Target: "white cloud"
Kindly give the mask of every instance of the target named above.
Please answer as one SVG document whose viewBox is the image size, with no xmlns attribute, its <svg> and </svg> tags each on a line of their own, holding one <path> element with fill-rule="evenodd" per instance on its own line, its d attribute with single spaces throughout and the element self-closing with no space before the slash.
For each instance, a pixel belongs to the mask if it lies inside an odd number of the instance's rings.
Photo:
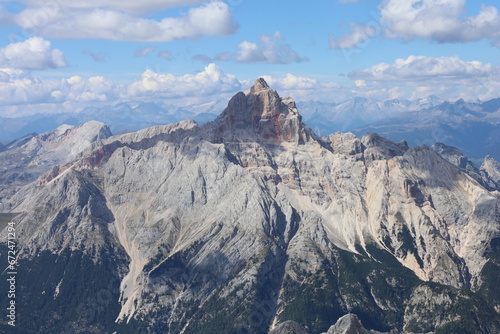
<svg viewBox="0 0 500 334">
<path fill-rule="evenodd" d="M 195 39 L 204 35 L 208 36 L 219 35 L 223 36 L 232 34 L 238 27 L 234 20 L 228 5 L 220 1 L 213 1 L 202 6 L 193 8 L 177 17 L 167 17 L 160 20 L 156 20 L 133 15 L 122 11 L 104 8 L 97 6 L 99 8 L 86 8 L 43 7 L 29 8 L 16 15 L 14 19 L 15 23 L 33 33 L 54 38 L 73 39 L 87 38 L 134 41 L 157 41 L 166 42 L 179 39 Z"/>
<path fill-rule="evenodd" d="M 486 100 L 500 96 L 500 67 L 478 61 L 465 61 L 457 57 L 441 57 L 411 56 L 405 59 L 398 59 L 393 63 L 380 63 L 361 70 L 350 72 L 347 76 L 357 84 L 353 91 L 356 95 L 374 96 L 380 99 L 391 98 L 396 92 L 398 96 L 411 99 L 420 98 L 434 94 L 446 99 L 454 99 L 459 97 L 469 100 Z"/>
<path fill-rule="evenodd" d="M 260 35 L 258 43 L 248 42 L 250 41 L 244 41 L 239 44 L 236 54 L 236 60 L 239 62 L 251 63 L 252 62 L 264 62 L 274 64 L 285 64 L 308 61 L 309 59 L 299 56 L 297 52 L 292 49 L 290 45 L 284 43 L 285 37 L 279 32 L 275 32 L 274 34 L 268 35 Z"/>
<path fill-rule="evenodd" d="M 407 1 L 385 0 L 381 6 L 381 21 L 387 25 L 386 35 L 391 38 L 401 38 L 409 40 L 416 38 L 430 39 L 441 43 L 452 42 L 461 42 L 476 41 L 482 39 L 490 39 L 494 43 L 500 42 L 500 17 L 495 7 L 483 5 L 478 15 L 463 18 L 463 14 L 466 13 L 465 0 L 415 0 Z"/>
<path fill-rule="evenodd" d="M 2 80 L 0 82 L 0 105 L 15 105 L 20 104 L 43 103 L 49 99 L 51 90 L 56 87 L 56 83 L 54 82 L 47 83 L 42 81 L 41 79 L 32 77 L 29 72 L 21 71 L 23 70 L 4 69 L 0 69 L 1 76 Z"/>
<path fill-rule="evenodd" d="M 259 36 L 259 41 L 256 43 L 245 40 L 238 44 L 236 52 L 222 52 L 217 54 L 213 57 L 205 54 L 197 54 L 191 58 L 193 59 L 208 63 L 216 61 L 235 61 L 241 63 L 258 63 L 281 64 L 285 64 L 308 61 L 310 59 L 299 56 L 297 52 L 293 50 L 289 44 L 284 43 L 285 37 L 278 31 L 272 34 Z"/>
<path fill-rule="evenodd" d="M 365 80 L 355 80 L 355 86 L 358 87 L 362 87 L 366 86 L 366 84 Z"/>
<path fill-rule="evenodd" d="M 10 44 L 0 50 L 0 67 L 14 68 L 30 70 L 39 70 L 51 68 L 65 67 L 67 64 L 63 52 L 57 49 L 53 49 L 50 42 L 39 37 L 34 37 L 22 42 Z"/>
<path fill-rule="evenodd" d="M 86 103 L 90 102 L 111 101 L 115 99 L 117 92 L 117 86 L 111 82 L 100 76 L 91 77 L 87 79 L 78 76 L 74 76 L 68 79 L 54 80 L 44 80 L 38 77 L 34 77 L 28 72 L 20 70 L 6 69 L 0 69 L 0 106 L 23 105 L 38 105 L 50 103 L 79 102 Z M 36 113 L 36 109 L 32 113 Z"/>
<path fill-rule="evenodd" d="M 334 82 L 319 81 L 313 78 L 302 76 L 297 76 L 289 73 L 284 76 L 277 76 L 263 75 L 260 77 L 264 78 L 271 88 L 277 90 L 281 96 L 291 96 L 296 101 L 302 101 L 315 100 L 329 102 L 341 100 L 345 98 L 349 95 L 349 91 L 345 88 Z M 244 87 L 250 86 L 253 82 L 243 82 Z"/>
<path fill-rule="evenodd" d="M 459 29 L 460 25 L 459 17 L 462 13 L 464 8 L 464 0 L 427 0 L 421 1 L 417 0 L 403 1 L 384 0 L 380 9 L 382 21 L 387 24 L 386 35 L 391 38 L 400 38 L 411 39 L 415 37 L 444 40 Z"/>
<path fill-rule="evenodd" d="M 77 0 L 70 0 L 60 1 L 54 0 L 50 1 L 42 0 L 26 0 L 23 2 L 33 7 L 43 7 L 52 2 L 52 7 L 81 8 L 111 8 L 116 10 L 132 12 L 142 12 L 170 8 L 203 4 L 207 0 L 143 0 L 139 1 L 135 0 L 87 0 L 83 1 Z"/>
<path fill-rule="evenodd" d="M 35 113 L 40 110 L 46 110 L 46 105 L 54 105 L 53 110 L 61 110 L 62 106 L 72 105 L 78 106 L 104 102 L 109 103 L 125 100 L 145 100 L 193 98 L 198 99 L 202 97 L 217 100 L 220 96 L 235 93 L 241 89 L 241 84 L 234 75 L 225 73 L 214 64 L 209 64 L 204 70 L 196 74 L 189 74 L 178 76 L 171 74 L 159 74 L 149 70 L 145 71 L 139 80 L 128 85 L 119 85 L 101 76 L 84 77 L 77 75 L 67 78 L 46 80 L 34 76 L 29 72 L 18 69 L 0 69 L 0 116 L 7 106 L 32 105 L 31 112 Z"/>
<path fill-rule="evenodd" d="M 85 102 L 97 102 L 114 100 L 116 92 L 115 93 L 116 86 L 111 82 L 100 76 L 96 76 L 86 79 L 79 76 L 73 76 L 68 79 L 62 79 L 58 90 L 54 90 L 51 94 L 51 97 L 58 102 L 64 101 Z"/>
<path fill-rule="evenodd" d="M 358 47 L 362 43 L 366 41 L 370 38 L 377 34 L 378 30 L 375 26 L 356 24 L 351 24 L 351 31 L 347 34 L 339 38 L 335 38 L 332 33 L 329 36 L 329 42 L 330 48 L 335 49 L 352 49 Z"/>
<path fill-rule="evenodd" d="M 238 45 L 238 49 L 236 59 L 240 62 L 263 62 L 267 60 L 263 52 L 259 46 L 255 43 L 244 41 Z"/>
<path fill-rule="evenodd" d="M 316 79 L 305 77 L 296 76 L 292 74 L 288 73 L 285 77 L 274 77 L 266 75 L 262 76 L 270 86 L 274 89 L 296 90 L 303 89 L 314 89 L 318 87 L 318 83 Z"/>
<path fill-rule="evenodd" d="M 351 24 L 351 31 L 343 37 L 336 39 L 330 36 L 330 47 L 336 49 L 354 49 L 369 38 L 373 36 L 375 31 L 381 30 L 387 38 L 399 38 L 407 41 L 417 38 L 430 40 L 440 43 L 452 43 L 478 41 L 484 39 L 490 40 L 492 45 L 500 47 L 500 16 L 496 7 L 492 6 L 482 5 L 479 13 L 474 16 L 466 16 L 465 0 L 383 0 L 379 7 L 380 17 L 378 22 L 372 22 L 372 25 Z"/>
<path fill-rule="evenodd" d="M 129 85 L 126 95 L 130 97 L 144 97 L 153 96 L 156 98 L 177 98 L 193 96 L 200 96 L 213 95 L 226 92 L 235 92 L 241 88 L 241 85 L 234 75 L 224 73 L 218 66 L 212 63 L 206 66 L 204 70 L 194 75 L 188 74 L 181 76 L 176 76 L 172 74 L 159 74 L 147 69 L 142 75 L 140 80 Z"/>
<path fill-rule="evenodd" d="M 404 81 L 413 82 L 419 82 L 425 80 L 454 81 L 462 79 L 476 79 L 492 75 L 493 68 L 491 64 L 487 64 L 477 61 L 466 61 L 462 60 L 458 57 L 439 57 L 417 56 L 410 56 L 406 59 L 397 59 L 393 64 L 383 63 L 374 65 L 362 70 L 354 71 L 348 74 L 349 78 L 354 80 L 398 82 Z"/>
</svg>

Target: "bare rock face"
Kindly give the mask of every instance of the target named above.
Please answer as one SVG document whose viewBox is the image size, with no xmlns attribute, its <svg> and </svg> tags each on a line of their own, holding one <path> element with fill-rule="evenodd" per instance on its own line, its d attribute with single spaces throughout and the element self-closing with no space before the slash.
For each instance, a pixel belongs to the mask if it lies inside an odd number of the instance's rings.
<svg viewBox="0 0 500 334">
<path fill-rule="evenodd" d="M 301 117 L 298 112 L 294 101 L 289 98 L 282 99 L 274 89 L 273 91 L 261 77 L 255 81 L 253 86 L 245 93 L 241 92 L 237 94 L 229 101 L 228 106 L 220 116 L 214 121 L 216 129 L 216 140 L 223 141 L 229 139 L 237 133 L 240 138 L 245 136 L 245 132 L 252 139 L 258 138 L 270 141 L 284 141 L 297 143 L 305 140 L 312 135 L 312 131 L 305 129 L 301 121 Z"/>
<path fill-rule="evenodd" d="M 442 143 L 437 143 L 432 146 L 432 149 L 442 156 L 446 160 L 454 165 L 463 169 L 471 168 L 471 163 L 462 151 L 454 147 L 448 146 Z"/>
<path fill-rule="evenodd" d="M 448 162 L 461 169 L 487 189 L 491 191 L 494 191 L 500 187 L 500 183 L 495 180 L 495 176 L 494 167 L 492 170 L 488 167 L 482 167 L 479 169 L 466 157 L 464 153 L 457 148 L 440 143 L 436 143 L 431 148 Z M 491 157 L 487 156 L 485 160 L 487 166 L 488 162 Z M 493 173 L 491 177 L 486 170 L 487 168 Z"/>
<path fill-rule="evenodd" d="M 480 168 L 480 170 L 486 174 L 491 180 L 500 185 L 500 163 L 490 156 L 487 156 L 484 161 Z"/>
<path fill-rule="evenodd" d="M 350 313 L 340 318 L 327 332 L 322 334 L 372 334 L 374 333 L 364 328 L 361 322 L 358 317 L 354 314 Z"/>
<path fill-rule="evenodd" d="M 265 333 L 272 331 L 317 334 L 329 331 L 355 330 L 364 334 L 360 321 L 372 332 L 404 331 L 416 333 L 464 329 L 470 332 L 491 333 L 500 331 L 500 298 L 496 284 L 500 271 L 498 242 L 500 234 L 500 196 L 483 185 L 492 178 L 479 174 L 480 182 L 427 146 L 411 147 L 371 134 L 359 139 L 351 134 L 335 134 L 319 139 L 304 125 L 291 99 L 283 99 L 260 78 L 248 92 L 238 93 L 218 119 L 201 127 L 190 121 L 155 127 L 95 142 L 75 159 L 55 168 L 31 185 L 13 207 L 19 232 L 20 265 L 27 289 L 37 301 L 30 304 L 28 298 L 21 304 L 39 320 L 47 317 L 40 305 L 53 304 L 54 322 L 44 322 L 44 332 L 58 332 L 67 325 L 74 331 L 192 334 L 219 333 Z M 116 282 L 114 289 L 101 287 L 107 297 L 99 312 L 79 312 L 81 301 L 72 291 L 90 293 L 92 284 L 104 281 Z M 57 263 L 55 273 L 44 276 L 44 263 Z M 37 293 L 36 277 L 41 276 L 45 294 Z"/>
<path fill-rule="evenodd" d="M 275 328 L 268 333 L 270 334 L 309 334 L 302 326 L 295 322 L 290 320 L 284 322 L 280 324 Z"/>
<path fill-rule="evenodd" d="M 395 143 L 375 133 L 368 133 L 360 140 L 366 149 L 364 151 L 364 157 L 366 161 L 383 160 L 387 160 L 397 156 L 400 156 L 404 154 L 408 148 L 406 142 L 399 143 Z"/>
<path fill-rule="evenodd" d="M 337 153 L 345 155 L 355 155 L 362 159 L 365 147 L 359 138 L 357 138 L 354 134 L 350 133 L 341 133 L 339 132 L 322 138 L 324 140 L 328 143 L 332 149 L 334 153 Z"/>
</svg>

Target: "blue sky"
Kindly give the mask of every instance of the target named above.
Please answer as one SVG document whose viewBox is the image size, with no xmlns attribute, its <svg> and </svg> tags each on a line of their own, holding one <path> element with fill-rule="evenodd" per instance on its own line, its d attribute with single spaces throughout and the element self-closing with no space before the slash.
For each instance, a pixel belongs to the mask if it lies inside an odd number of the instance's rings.
<svg viewBox="0 0 500 334">
<path fill-rule="evenodd" d="M 356 95 L 382 100 L 394 98 L 418 99 L 434 94 L 446 99 L 485 100 L 500 96 L 500 3 L 492 0 L 471 1 L 459 0 L 335 0 L 323 1 L 239 0 L 145 0 L 140 2 L 124 0 L 44 0 L 0 1 L 0 116 L 16 116 L 22 114 L 40 112 L 72 111 L 93 104 L 112 104 L 124 101 L 154 100 L 174 104 L 189 104 L 224 98 L 247 88 L 258 76 L 263 76 L 283 95 L 290 95 L 297 100 L 341 101 Z"/>
</svg>

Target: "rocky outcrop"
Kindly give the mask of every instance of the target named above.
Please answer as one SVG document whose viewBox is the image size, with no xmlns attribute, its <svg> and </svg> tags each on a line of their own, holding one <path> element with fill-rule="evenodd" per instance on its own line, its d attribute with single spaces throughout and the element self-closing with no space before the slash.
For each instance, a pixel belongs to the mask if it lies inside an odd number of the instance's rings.
<svg viewBox="0 0 500 334">
<path fill-rule="evenodd" d="M 500 187 L 500 163 L 490 156 L 486 156 L 480 168 L 481 173 L 482 172 L 485 179 L 490 180 L 494 182 L 494 186 Z"/>
<path fill-rule="evenodd" d="M 456 147 L 448 146 L 442 143 L 436 143 L 431 148 L 449 162 L 462 170 L 490 191 L 495 191 L 500 188 L 499 164 L 496 160 L 489 156 L 486 156 L 482 165 L 479 169 L 471 162 L 465 154 Z"/>
<path fill-rule="evenodd" d="M 335 325 L 331 326 L 327 332 L 322 334 L 385 334 L 377 331 L 369 330 L 364 328 L 360 320 L 356 314 L 349 313 L 338 320 Z M 394 334 L 398 334 L 395 331 Z"/>
<path fill-rule="evenodd" d="M 456 166 L 463 169 L 469 169 L 474 168 L 472 164 L 464 154 L 464 153 L 457 148 L 446 145 L 442 143 L 437 143 L 432 146 L 433 150 L 439 154 L 446 160 Z"/>
<path fill-rule="evenodd" d="M 369 163 L 369 162 L 377 160 L 387 160 L 397 156 L 402 156 L 408 149 L 408 145 L 404 141 L 400 143 L 395 143 L 375 133 L 369 133 L 362 137 L 361 142 L 365 148 L 364 155 L 365 161 Z"/>
<path fill-rule="evenodd" d="M 309 334 L 302 326 L 295 322 L 290 320 L 284 322 L 280 324 L 275 328 L 268 333 L 270 334 Z"/>
<path fill-rule="evenodd" d="M 497 275 L 500 197 L 427 146 L 409 147 L 370 133 L 360 139 L 351 134 L 336 134 L 318 139 L 302 122 L 291 100 L 283 99 L 259 79 L 249 91 L 237 94 L 217 120 L 202 126 L 187 121 L 96 141 L 77 158 L 45 175 L 14 207 L 25 269 L 42 261 L 54 261 L 53 254 L 77 254 L 81 263 L 95 262 L 97 267 L 85 273 L 67 264 L 60 264 L 57 279 L 65 282 L 66 272 L 77 272 L 82 281 L 73 280 L 58 289 L 57 296 L 69 295 L 71 285 L 84 289 L 86 282 L 94 282 L 104 259 L 120 259 L 109 265 L 110 277 L 119 281 L 119 293 L 109 293 L 112 318 L 87 320 L 89 324 L 105 324 L 109 331 L 145 333 L 267 333 L 269 329 L 317 334 L 348 327 L 361 331 L 360 322 L 371 331 L 433 331 L 460 326 L 466 330 L 487 333 L 500 331 L 499 300 L 493 292 Z M 58 326 L 78 323 L 78 317 L 57 319 L 46 332 L 57 332 Z M 54 297 L 58 282 L 49 284 L 45 291 L 55 303 L 63 300 Z M 42 318 L 44 312 L 26 304 L 26 309 Z M 79 314 L 74 304 L 67 314 Z M 36 281 L 33 273 L 25 272 L 26 278 Z M 37 288 L 27 283 L 26 292 Z M 447 300 L 458 300 L 452 308 Z"/>
</svg>

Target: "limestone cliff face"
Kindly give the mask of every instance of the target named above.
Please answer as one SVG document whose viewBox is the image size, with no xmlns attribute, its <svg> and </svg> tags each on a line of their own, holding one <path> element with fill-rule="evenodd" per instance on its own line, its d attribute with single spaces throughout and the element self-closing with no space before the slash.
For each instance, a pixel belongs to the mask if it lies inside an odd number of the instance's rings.
<svg viewBox="0 0 500 334">
<path fill-rule="evenodd" d="M 395 143 L 372 133 L 360 139 L 351 134 L 336 133 L 319 139 L 303 124 L 292 100 L 281 98 L 260 78 L 248 92 L 238 93 L 218 119 L 201 127 L 189 121 L 109 138 L 87 149 L 80 157 L 46 174 L 16 206 L 22 262 L 27 266 L 41 261 L 40 254 L 78 254 L 82 259 L 91 258 L 98 266 L 104 258 L 118 258 L 110 268 L 112 278 L 119 281 L 119 293 L 113 293 L 109 303 L 117 307 L 112 321 L 102 319 L 79 329 L 90 330 L 94 326 L 150 333 L 278 333 L 289 330 L 298 333 L 336 333 L 347 325 L 361 333 L 397 331 L 415 333 L 466 328 L 483 334 L 499 331 L 500 298 L 494 284 L 499 271 L 500 199 L 497 192 L 484 186 L 492 180 L 486 173 L 473 173 L 453 164 L 427 146 L 409 148 L 405 142 Z M 55 304 L 65 295 L 60 285 L 47 283 Z M 57 281 L 86 285 L 61 271 Z M 79 316 L 59 322 L 77 327 Z M 92 281 L 93 271 L 79 274 Z"/>
<path fill-rule="evenodd" d="M 253 86 L 245 93 L 241 92 L 237 94 L 229 101 L 228 106 L 220 116 L 213 122 L 216 129 L 215 141 L 226 141 L 236 135 L 241 138 L 247 136 L 251 141 L 273 140 L 278 143 L 282 141 L 298 143 L 307 139 L 308 137 L 313 136 L 312 131 L 306 129 L 302 122 L 294 101 L 289 98 L 282 99 L 275 90 L 272 90 L 264 80 L 261 78 L 256 80 Z"/>
</svg>

